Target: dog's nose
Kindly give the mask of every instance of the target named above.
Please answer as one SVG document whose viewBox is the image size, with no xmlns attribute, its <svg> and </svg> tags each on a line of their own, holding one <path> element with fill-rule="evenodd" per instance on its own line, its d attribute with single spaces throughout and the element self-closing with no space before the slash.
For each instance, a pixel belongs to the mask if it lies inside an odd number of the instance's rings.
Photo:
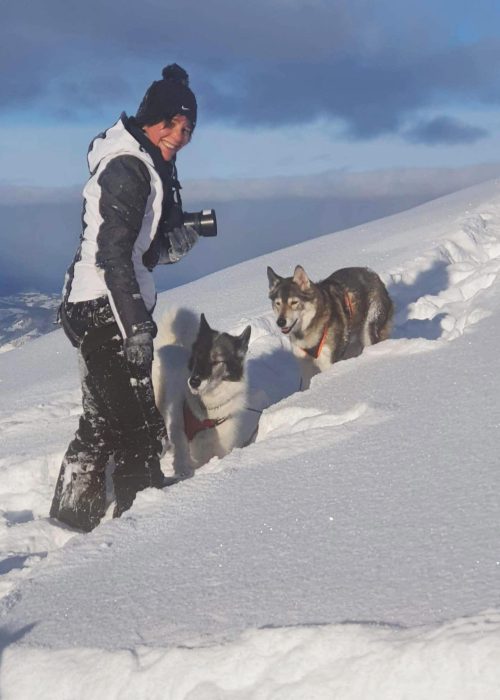
<svg viewBox="0 0 500 700">
<path fill-rule="evenodd" d="M 199 375 L 193 374 L 189 379 L 189 383 L 192 388 L 197 388 L 199 387 L 201 383 L 201 379 Z"/>
<path fill-rule="evenodd" d="M 280 316 L 277 320 L 277 325 L 281 328 L 285 326 L 286 324 L 286 320 L 285 318 Z"/>
</svg>

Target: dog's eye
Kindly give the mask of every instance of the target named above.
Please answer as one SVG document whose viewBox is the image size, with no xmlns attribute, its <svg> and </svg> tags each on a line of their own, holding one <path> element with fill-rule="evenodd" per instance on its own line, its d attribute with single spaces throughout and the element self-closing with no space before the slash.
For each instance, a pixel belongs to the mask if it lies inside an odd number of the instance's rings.
<svg viewBox="0 0 500 700">
<path fill-rule="evenodd" d="M 212 367 L 219 366 L 217 365 L 222 365 L 226 364 L 224 360 L 216 360 L 212 362 Z"/>
<path fill-rule="evenodd" d="M 276 299 L 274 302 L 275 306 L 277 307 L 281 306 L 281 301 L 280 299 Z"/>
<path fill-rule="evenodd" d="M 299 303 L 298 300 L 294 299 L 289 302 L 289 305 L 293 308 L 297 307 L 298 303 Z"/>
</svg>

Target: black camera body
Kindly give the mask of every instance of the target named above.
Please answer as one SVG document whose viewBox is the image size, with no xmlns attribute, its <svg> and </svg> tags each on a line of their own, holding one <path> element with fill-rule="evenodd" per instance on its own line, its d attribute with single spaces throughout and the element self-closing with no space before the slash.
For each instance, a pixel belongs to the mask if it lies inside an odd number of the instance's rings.
<svg viewBox="0 0 500 700">
<path fill-rule="evenodd" d="M 183 212 L 183 225 L 193 227 L 199 236 L 209 237 L 213 237 L 217 236 L 217 223 L 215 211 L 214 209 L 205 209 L 199 212 Z"/>
</svg>

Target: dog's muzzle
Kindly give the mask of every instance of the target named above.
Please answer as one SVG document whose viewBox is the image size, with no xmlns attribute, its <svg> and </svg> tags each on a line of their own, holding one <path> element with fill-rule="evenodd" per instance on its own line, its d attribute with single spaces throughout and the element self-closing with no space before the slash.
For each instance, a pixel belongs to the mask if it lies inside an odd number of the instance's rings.
<svg viewBox="0 0 500 700">
<path fill-rule="evenodd" d="M 297 322 L 297 319 L 293 322 L 291 326 L 286 326 L 286 318 L 280 316 L 277 320 L 277 324 L 280 328 L 282 333 L 285 334 L 289 334 Z"/>
<path fill-rule="evenodd" d="M 196 374 L 192 374 L 194 375 L 191 375 L 188 381 L 189 386 L 193 389 L 198 389 L 200 386 L 202 381 L 200 376 Z"/>
</svg>

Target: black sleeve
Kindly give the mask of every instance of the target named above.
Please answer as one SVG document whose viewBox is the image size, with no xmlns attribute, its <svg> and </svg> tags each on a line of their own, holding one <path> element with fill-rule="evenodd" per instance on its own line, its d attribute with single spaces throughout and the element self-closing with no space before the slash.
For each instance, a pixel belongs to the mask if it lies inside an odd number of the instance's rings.
<svg viewBox="0 0 500 700">
<path fill-rule="evenodd" d="M 101 191 L 99 209 L 102 220 L 97 237 L 96 261 L 98 266 L 104 270 L 104 278 L 110 294 L 117 321 L 125 337 L 148 330 L 154 331 L 154 324 L 141 296 L 134 269 L 132 258 L 133 248 L 142 225 L 147 201 L 151 191 L 150 176 L 147 166 L 139 159 L 133 156 L 117 156 L 108 163 L 98 178 Z"/>
<path fill-rule="evenodd" d="M 175 204 L 171 198 L 164 202 L 162 216 L 157 231 L 149 249 L 143 254 L 143 264 L 151 271 L 157 264 L 172 264 L 169 255 L 171 246 L 169 237 L 169 233 L 175 228 L 183 225 L 183 215 L 179 205 Z"/>
<path fill-rule="evenodd" d="M 143 255 L 143 263 L 151 272 L 158 264 L 170 264 L 171 262 L 169 255 L 170 247 L 170 242 L 168 234 L 161 226 L 159 226 L 156 234 L 148 250 Z"/>
</svg>

